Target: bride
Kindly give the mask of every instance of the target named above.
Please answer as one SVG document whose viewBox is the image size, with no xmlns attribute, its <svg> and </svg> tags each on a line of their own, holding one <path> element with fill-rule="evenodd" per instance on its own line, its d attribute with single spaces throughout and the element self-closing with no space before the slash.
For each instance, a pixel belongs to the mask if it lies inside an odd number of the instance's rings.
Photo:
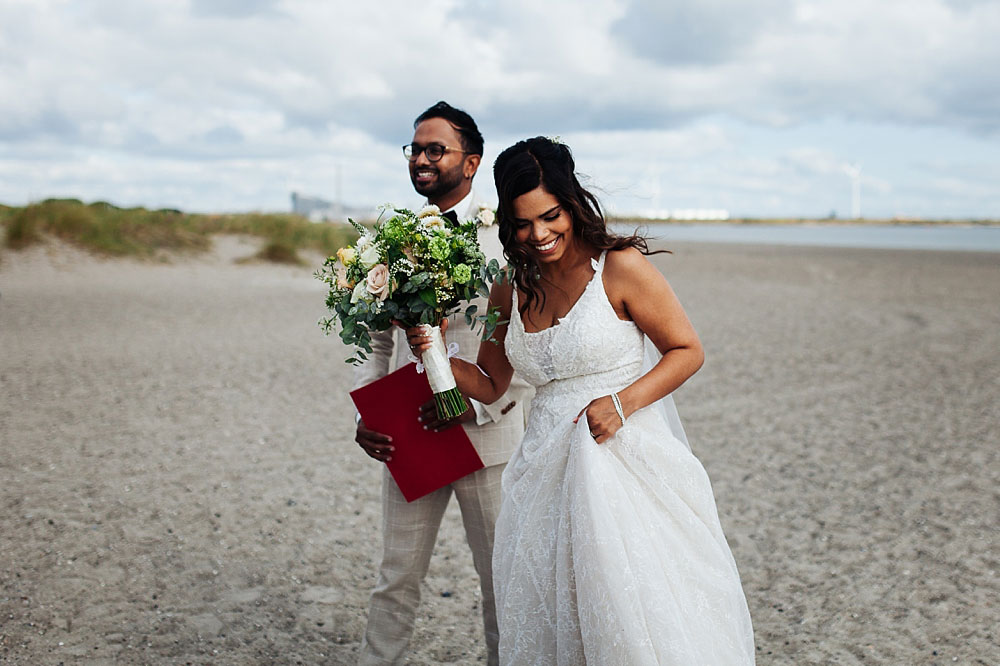
<svg viewBox="0 0 1000 666">
<path fill-rule="evenodd" d="M 691 454 L 677 420 L 672 428 L 662 401 L 702 366 L 703 352 L 698 337 L 666 280 L 648 260 L 645 239 L 610 234 L 596 198 L 579 184 L 569 147 L 541 136 L 520 142 L 504 151 L 494 164 L 501 238 L 513 280 L 493 287 L 490 302 L 502 312 L 494 343 L 482 343 L 476 365 L 453 357 L 452 368 L 461 392 L 488 404 L 505 392 L 514 370 L 537 387 L 525 436 L 502 476 L 503 499 L 496 530 L 493 566 L 500 634 L 500 657 L 503 664 L 678 664 L 753 664 L 754 650 L 751 622 L 736 566 L 720 526 L 710 482 L 700 462 Z M 429 348 L 430 337 L 419 327 L 406 331 L 412 349 L 419 353 Z M 663 354 L 654 365 L 643 368 L 645 337 Z"/>
</svg>

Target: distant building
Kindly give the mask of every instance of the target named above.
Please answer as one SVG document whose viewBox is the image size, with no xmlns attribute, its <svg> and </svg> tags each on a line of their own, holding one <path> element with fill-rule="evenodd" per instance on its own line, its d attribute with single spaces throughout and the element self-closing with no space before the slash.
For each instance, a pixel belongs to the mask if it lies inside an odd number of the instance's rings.
<svg viewBox="0 0 1000 666">
<path fill-rule="evenodd" d="M 694 221 L 721 221 L 730 219 L 730 214 L 728 210 L 722 209 L 693 209 L 662 209 L 639 211 L 638 216 L 642 218 L 650 219 Z"/>
<path fill-rule="evenodd" d="M 342 205 L 341 205 L 316 197 L 305 196 L 293 191 L 291 195 L 292 212 L 306 217 L 313 221 L 327 221 L 335 219 L 339 220 L 342 216 Z"/>
<path fill-rule="evenodd" d="M 332 202 L 318 197 L 303 195 L 297 192 L 291 192 L 292 212 L 303 216 L 314 222 L 334 221 L 345 222 L 348 217 L 358 221 L 376 218 L 375 208 L 345 206 L 342 202 Z"/>
</svg>

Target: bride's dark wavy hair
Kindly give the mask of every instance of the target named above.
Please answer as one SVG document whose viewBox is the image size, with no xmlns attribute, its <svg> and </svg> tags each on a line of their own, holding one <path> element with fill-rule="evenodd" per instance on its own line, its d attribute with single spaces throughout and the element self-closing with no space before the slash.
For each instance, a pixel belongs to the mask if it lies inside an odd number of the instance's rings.
<svg viewBox="0 0 1000 666">
<path fill-rule="evenodd" d="M 580 184 L 575 171 L 575 163 L 569 147 L 555 140 L 540 136 L 520 141 L 504 150 L 494 162 L 494 176 L 499 199 L 497 214 L 500 238 L 512 275 L 513 284 L 527 295 L 523 308 L 528 310 L 537 299 L 544 308 L 545 296 L 540 284 L 540 271 L 537 263 L 525 245 L 517 242 L 513 203 L 516 198 L 541 186 L 556 198 L 559 203 L 571 216 L 574 235 L 598 250 L 617 250 L 633 247 L 646 255 L 664 252 L 664 250 L 650 251 L 645 238 L 639 235 L 619 236 L 608 231 L 605 218 L 598 199 Z"/>
</svg>

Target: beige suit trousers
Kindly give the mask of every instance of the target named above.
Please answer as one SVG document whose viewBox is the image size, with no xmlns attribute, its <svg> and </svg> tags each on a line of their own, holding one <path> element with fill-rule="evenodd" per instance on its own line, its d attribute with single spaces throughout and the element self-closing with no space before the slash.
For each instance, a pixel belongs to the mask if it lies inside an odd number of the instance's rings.
<svg viewBox="0 0 1000 666">
<path fill-rule="evenodd" d="M 457 498 L 473 560 L 481 585 L 484 628 L 490 666 L 498 664 L 498 634 L 492 575 L 492 559 L 494 528 L 501 504 L 501 476 L 505 463 L 481 469 L 413 502 L 407 503 L 387 469 L 383 471 L 382 494 L 383 518 L 383 555 L 377 583 L 371 598 L 367 628 L 361 644 L 360 666 L 379 666 L 400 663 L 409 643 L 420 598 L 420 585 L 426 574 L 442 518 L 453 493 Z"/>
</svg>

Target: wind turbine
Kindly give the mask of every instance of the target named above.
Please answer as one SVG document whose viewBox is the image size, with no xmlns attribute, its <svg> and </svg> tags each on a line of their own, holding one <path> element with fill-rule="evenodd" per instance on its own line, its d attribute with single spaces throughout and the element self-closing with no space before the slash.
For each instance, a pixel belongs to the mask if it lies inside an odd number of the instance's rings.
<svg viewBox="0 0 1000 666">
<path fill-rule="evenodd" d="M 643 193 L 640 198 L 647 199 L 649 207 L 643 211 L 643 215 L 653 219 L 662 217 L 660 206 L 662 189 L 661 184 L 660 167 L 652 161 L 647 164 L 643 175 L 644 185 L 648 185 L 648 194 Z"/>
<path fill-rule="evenodd" d="M 342 222 L 346 221 L 346 217 L 344 214 L 344 207 L 342 189 L 342 164 L 338 161 L 335 167 L 335 217 L 338 222 Z"/>
<path fill-rule="evenodd" d="M 662 217 L 661 198 L 662 190 L 660 169 L 658 166 L 653 168 L 652 183 L 652 197 L 653 209 L 657 218 Z"/>
<path fill-rule="evenodd" d="M 852 219 L 861 219 L 861 211 L 860 190 L 861 180 L 860 176 L 862 169 L 861 164 L 845 164 L 843 168 L 845 172 L 851 180 L 852 190 Z"/>
</svg>

